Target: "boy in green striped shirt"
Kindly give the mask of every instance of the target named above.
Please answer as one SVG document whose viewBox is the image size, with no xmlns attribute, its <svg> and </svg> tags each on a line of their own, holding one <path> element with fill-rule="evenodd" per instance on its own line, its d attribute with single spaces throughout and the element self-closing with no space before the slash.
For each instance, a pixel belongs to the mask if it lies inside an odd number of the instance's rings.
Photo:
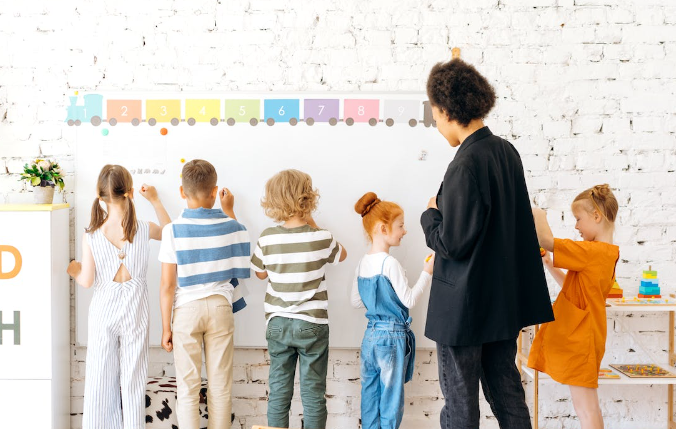
<svg viewBox="0 0 676 429">
<path fill-rule="evenodd" d="M 347 256 L 345 249 L 335 240 L 329 231 L 318 228 L 311 215 L 317 204 L 318 193 L 313 188 L 310 176 L 297 170 L 284 170 L 268 180 L 262 205 L 267 215 L 277 222 L 284 222 L 279 226 L 268 228 L 262 232 L 252 258 L 252 267 L 259 279 L 269 279 L 264 305 L 267 325 L 266 336 L 271 361 L 269 379 L 268 426 L 284 428 L 289 426 L 289 412 L 293 393 L 296 362 L 299 361 L 301 394 L 304 411 L 304 429 L 325 429 L 327 416 L 325 395 L 328 358 L 329 329 L 328 324 L 328 297 L 325 276 L 326 265 L 342 262 Z"/>
</svg>

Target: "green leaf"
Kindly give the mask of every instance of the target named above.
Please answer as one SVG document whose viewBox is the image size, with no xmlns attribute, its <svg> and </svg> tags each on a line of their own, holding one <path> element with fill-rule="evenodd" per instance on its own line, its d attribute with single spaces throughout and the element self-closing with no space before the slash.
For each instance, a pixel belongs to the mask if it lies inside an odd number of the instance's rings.
<svg viewBox="0 0 676 429">
<path fill-rule="evenodd" d="M 33 186 L 37 186 L 39 185 L 41 181 L 39 177 L 35 177 L 31 179 L 31 183 Z"/>
</svg>

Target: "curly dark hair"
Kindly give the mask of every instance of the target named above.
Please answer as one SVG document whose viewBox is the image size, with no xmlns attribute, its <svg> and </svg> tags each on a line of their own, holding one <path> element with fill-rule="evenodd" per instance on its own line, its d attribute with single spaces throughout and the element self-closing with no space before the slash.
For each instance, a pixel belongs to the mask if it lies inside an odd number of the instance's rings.
<svg viewBox="0 0 676 429">
<path fill-rule="evenodd" d="M 454 59 L 445 63 L 437 63 L 431 70 L 427 84 L 427 93 L 431 104 L 442 110 L 451 121 L 456 121 L 463 126 L 467 126 L 472 120 L 485 118 L 494 106 L 496 97 L 494 89 L 486 79 L 471 65 L 459 59 Z"/>
</svg>

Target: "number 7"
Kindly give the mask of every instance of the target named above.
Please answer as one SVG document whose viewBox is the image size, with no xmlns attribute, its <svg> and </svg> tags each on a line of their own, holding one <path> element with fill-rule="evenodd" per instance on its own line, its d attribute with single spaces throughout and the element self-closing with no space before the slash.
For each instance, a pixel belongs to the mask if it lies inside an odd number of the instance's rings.
<svg viewBox="0 0 676 429">
<path fill-rule="evenodd" d="M 321 105 L 317 106 L 319 107 L 319 114 L 317 115 L 321 116 L 323 111 L 325 107 L 325 105 Z"/>
</svg>

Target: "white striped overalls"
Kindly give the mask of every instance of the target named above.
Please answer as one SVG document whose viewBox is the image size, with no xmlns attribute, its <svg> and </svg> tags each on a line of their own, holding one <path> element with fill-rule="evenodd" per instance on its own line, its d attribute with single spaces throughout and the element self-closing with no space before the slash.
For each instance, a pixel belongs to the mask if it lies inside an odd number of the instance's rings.
<svg viewBox="0 0 676 429">
<path fill-rule="evenodd" d="M 145 398 L 148 352 L 148 327 L 149 313 L 146 277 L 149 254 L 149 223 L 139 221 L 136 235 L 132 243 L 126 242 L 122 249 L 115 247 L 104 235 L 101 228 L 86 236 L 95 260 L 95 272 L 94 295 L 89 309 L 83 420 L 82 429 L 145 429 Z M 132 279 L 120 284 L 113 281 L 123 263 Z"/>
</svg>

